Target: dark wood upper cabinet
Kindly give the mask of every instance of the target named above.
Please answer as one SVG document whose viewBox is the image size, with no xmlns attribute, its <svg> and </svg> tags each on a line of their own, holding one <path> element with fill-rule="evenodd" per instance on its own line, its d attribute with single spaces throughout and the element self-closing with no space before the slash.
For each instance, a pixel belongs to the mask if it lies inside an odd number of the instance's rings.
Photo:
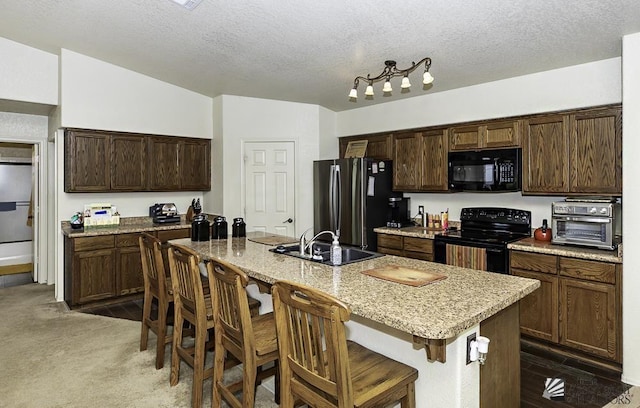
<svg viewBox="0 0 640 408">
<path fill-rule="evenodd" d="M 354 141 L 368 140 L 365 157 L 381 160 L 392 160 L 393 156 L 393 150 L 392 133 L 385 133 L 383 134 L 379 134 L 360 136 L 355 136 L 343 137 L 339 139 L 339 150 L 340 158 L 344 158 L 347 147 L 349 142 Z"/>
<path fill-rule="evenodd" d="M 66 131 L 65 144 L 65 192 L 112 192 L 135 191 L 189 191 L 210 190 L 210 159 L 211 149 L 210 140 L 204 139 L 162 136 L 86 130 L 71 129 Z"/>
<path fill-rule="evenodd" d="M 416 191 L 420 188 L 421 182 L 421 173 L 422 169 L 421 164 L 421 133 L 408 132 L 394 135 L 393 140 L 394 151 L 393 166 L 394 171 L 393 176 L 393 189 L 404 191 Z"/>
<path fill-rule="evenodd" d="M 180 180 L 181 189 L 186 190 L 209 190 L 210 186 L 211 164 L 210 165 L 211 156 L 209 140 L 204 140 L 193 139 L 189 140 L 183 140 L 180 146 L 179 162 Z"/>
<path fill-rule="evenodd" d="M 137 136 L 111 135 L 111 189 L 121 191 L 141 191 L 146 189 L 146 149 L 144 136 L 139 135 Z"/>
<path fill-rule="evenodd" d="M 446 129 L 423 131 L 421 137 L 421 165 L 422 163 L 420 191 L 448 191 L 448 141 Z"/>
<path fill-rule="evenodd" d="M 153 136 L 148 139 L 148 161 L 150 173 L 149 182 L 149 189 L 156 191 L 168 191 L 180 189 L 180 182 L 178 162 L 179 160 L 179 140 L 172 137 L 167 137 Z"/>
<path fill-rule="evenodd" d="M 622 107 L 616 107 L 589 109 L 572 113 L 542 116 L 524 120 L 523 170 L 523 193 L 536 194 L 558 193 L 563 194 L 597 194 L 622 195 Z"/>
<path fill-rule="evenodd" d="M 65 137 L 65 191 L 86 192 L 104 191 L 110 189 L 110 137 L 108 134 L 96 133 L 89 131 L 67 131 Z"/>
<path fill-rule="evenodd" d="M 525 120 L 524 125 L 525 131 L 523 149 L 523 193 L 563 193 L 568 192 L 569 150 L 568 142 L 569 117 L 565 115 L 551 115 Z"/>
<path fill-rule="evenodd" d="M 517 120 L 510 120 L 508 121 L 493 121 L 485 123 L 458 127 L 453 127 L 449 129 L 449 149 L 453 151 L 458 150 L 467 150 L 488 149 L 508 147 L 520 147 L 521 121 Z"/>
<path fill-rule="evenodd" d="M 570 123 L 570 139 L 571 163 L 570 191 L 577 193 L 590 193 L 618 195 L 622 193 L 622 114 L 621 109 L 605 109 L 603 110 L 589 111 L 572 115 Z"/>
</svg>

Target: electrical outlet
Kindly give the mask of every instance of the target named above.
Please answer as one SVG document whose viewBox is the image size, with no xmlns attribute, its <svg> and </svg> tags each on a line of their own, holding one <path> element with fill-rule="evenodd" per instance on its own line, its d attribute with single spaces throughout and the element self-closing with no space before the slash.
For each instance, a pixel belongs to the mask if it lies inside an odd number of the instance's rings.
<svg viewBox="0 0 640 408">
<path fill-rule="evenodd" d="M 468 336 L 467 337 L 466 356 L 466 364 L 468 365 L 472 362 L 471 359 L 471 342 L 476 340 L 476 333 L 473 333 Z"/>
</svg>

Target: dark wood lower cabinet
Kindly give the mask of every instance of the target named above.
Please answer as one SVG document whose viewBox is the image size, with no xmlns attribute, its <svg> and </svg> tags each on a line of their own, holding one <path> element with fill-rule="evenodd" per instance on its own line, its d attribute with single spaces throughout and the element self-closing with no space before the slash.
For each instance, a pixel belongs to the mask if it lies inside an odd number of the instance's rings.
<svg viewBox="0 0 640 408">
<path fill-rule="evenodd" d="M 73 291 L 72 295 L 77 299 L 77 303 L 86 303 L 116 296 L 116 289 L 115 278 L 112 272 L 115 258 L 115 249 L 103 249 L 99 250 L 79 252 L 73 255 L 73 267 L 77 277 L 76 281 L 73 287 Z"/>
<path fill-rule="evenodd" d="M 99 302 L 117 302 L 119 298 L 127 299 L 144 291 L 144 282 L 141 258 L 138 242 L 139 233 L 120 234 L 73 238 L 65 237 L 65 300 L 70 307 L 76 308 Z M 171 239 L 185 238 L 190 236 L 190 228 L 149 232 L 155 235 L 164 242 Z"/>
<path fill-rule="evenodd" d="M 536 254 L 517 251 L 511 251 L 511 275 L 541 280 L 541 287 L 520 301 L 520 327 L 522 335 L 526 337 L 528 342 L 539 343 L 541 347 L 594 362 L 606 364 L 616 368 L 622 361 L 621 339 L 622 329 L 621 281 L 622 265 L 618 264 L 550 255 Z"/>
<path fill-rule="evenodd" d="M 377 251 L 384 254 L 400 256 L 428 261 L 433 261 L 433 240 L 428 238 L 424 238 L 378 233 L 377 236 Z"/>
</svg>

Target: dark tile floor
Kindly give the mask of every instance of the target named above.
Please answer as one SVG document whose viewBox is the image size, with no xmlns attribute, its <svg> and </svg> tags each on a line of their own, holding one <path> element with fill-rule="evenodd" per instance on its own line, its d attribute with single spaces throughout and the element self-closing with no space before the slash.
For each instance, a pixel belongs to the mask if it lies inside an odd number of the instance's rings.
<svg viewBox="0 0 640 408">
<path fill-rule="evenodd" d="M 581 362 L 529 347 L 523 346 L 521 353 L 521 408 L 561 408 L 570 407 L 601 408 L 623 393 L 631 387 L 620 381 L 620 374 L 611 371 L 587 365 Z M 128 302 L 86 309 L 81 312 L 137 321 L 141 320 L 143 303 L 141 299 Z M 563 399 L 546 399 L 543 395 L 547 378 L 564 380 L 564 391 L 565 395 Z M 152 313 L 157 312 L 154 306 Z"/>
</svg>

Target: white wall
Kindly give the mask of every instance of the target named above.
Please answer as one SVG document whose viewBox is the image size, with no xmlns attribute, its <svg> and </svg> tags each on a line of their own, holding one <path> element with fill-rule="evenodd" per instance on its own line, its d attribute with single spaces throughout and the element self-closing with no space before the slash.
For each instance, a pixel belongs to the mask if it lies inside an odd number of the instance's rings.
<svg viewBox="0 0 640 408">
<path fill-rule="evenodd" d="M 343 136 L 454 123 L 592 106 L 621 102 L 621 58 L 613 58 L 605 60 L 517 77 L 436 93 L 427 93 L 421 96 L 337 113 L 337 134 Z"/>
<path fill-rule="evenodd" d="M 242 146 L 243 142 L 262 141 L 293 141 L 295 145 L 296 163 L 295 167 L 296 209 L 296 231 L 302 231 L 313 225 L 313 212 L 312 161 L 318 159 L 318 149 L 320 133 L 320 108 L 316 105 L 224 95 L 221 98 L 221 117 L 216 117 L 215 122 L 221 121 L 224 136 L 223 153 L 223 203 L 222 214 L 229 218 L 236 217 L 243 205 L 243 193 L 240 188 L 243 184 L 243 173 Z M 212 212 L 217 208 L 210 208 L 206 199 L 204 210 Z"/>
<path fill-rule="evenodd" d="M 640 275 L 638 271 L 640 264 L 640 253 L 636 252 L 640 245 L 640 234 L 636 228 L 640 223 L 640 216 L 636 206 L 640 206 L 640 188 L 637 180 L 640 175 L 640 162 L 637 155 L 640 150 L 640 141 L 637 137 L 640 133 L 640 72 L 640 32 L 623 37 L 623 127 L 624 131 L 623 142 L 623 195 L 624 199 L 623 212 L 624 259 L 623 284 L 623 381 L 635 385 L 640 385 L 640 354 L 637 350 L 637 346 L 640 339 L 640 321 L 637 317 L 640 313 L 640 298 L 637 293 L 640 288 Z"/>
<path fill-rule="evenodd" d="M 321 160 L 337 158 L 339 155 L 339 147 L 336 138 L 336 119 L 337 117 L 336 113 L 320 106 L 320 129 L 319 152 L 318 158 Z"/>
<path fill-rule="evenodd" d="M 51 105 L 58 105 L 58 56 L 14 42 L 10 40 L 0 37 L 0 85 L 0 99 Z"/>
<path fill-rule="evenodd" d="M 621 102 L 621 57 L 605 60 L 457 89 L 337 113 L 337 136 L 344 136 L 455 123 L 601 105 Z M 550 203 L 564 197 L 546 197 L 524 196 L 518 193 L 484 194 L 461 193 L 449 194 L 425 193 L 404 194 L 411 199 L 411 214 L 416 215 L 418 205 L 424 205 L 427 212 L 441 212 L 449 208 L 450 220 L 458 220 L 461 208 L 467 206 L 486 206 L 511 207 L 532 211 L 532 226 L 539 226 L 544 218 L 550 219 Z"/>
</svg>

